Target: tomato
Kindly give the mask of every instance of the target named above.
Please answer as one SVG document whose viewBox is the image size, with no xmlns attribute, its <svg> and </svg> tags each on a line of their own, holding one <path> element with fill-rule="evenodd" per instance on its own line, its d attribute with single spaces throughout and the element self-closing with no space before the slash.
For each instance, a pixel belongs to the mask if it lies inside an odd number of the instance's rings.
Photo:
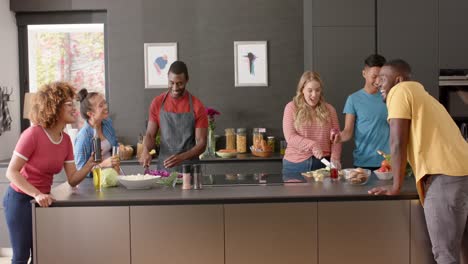
<svg viewBox="0 0 468 264">
<path fill-rule="evenodd" d="M 391 168 L 390 162 L 386 161 L 388 160 L 384 160 L 381 162 L 381 166 L 382 168 L 385 167 L 389 169 Z"/>
<path fill-rule="evenodd" d="M 378 169 L 376 170 L 379 172 L 387 172 L 391 171 L 390 168 L 383 166 Z"/>
</svg>

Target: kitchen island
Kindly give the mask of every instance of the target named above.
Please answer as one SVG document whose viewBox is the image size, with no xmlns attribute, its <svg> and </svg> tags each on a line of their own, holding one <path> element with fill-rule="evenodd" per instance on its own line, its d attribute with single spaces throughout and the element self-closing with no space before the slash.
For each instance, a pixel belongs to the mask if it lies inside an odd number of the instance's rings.
<svg viewBox="0 0 468 264">
<path fill-rule="evenodd" d="M 50 209 L 34 207 L 34 254 L 36 263 L 227 263 L 383 263 L 432 263 L 432 256 L 421 207 L 419 203 L 413 178 L 406 179 L 401 194 L 397 196 L 374 196 L 366 194 L 370 188 L 391 183 L 378 180 L 373 174 L 368 183 L 362 186 L 349 185 L 343 182 L 332 182 L 328 178 L 323 182 L 316 182 L 248 185 L 206 186 L 201 190 L 181 190 L 179 186 L 175 188 L 157 187 L 147 190 L 128 190 L 121 186 L 105 189 L 101 192 L 95 192 L 89 178 L 73 189 L 65 183 L 53 189 L 52 193 L 57 200 Z"/>
</svg>

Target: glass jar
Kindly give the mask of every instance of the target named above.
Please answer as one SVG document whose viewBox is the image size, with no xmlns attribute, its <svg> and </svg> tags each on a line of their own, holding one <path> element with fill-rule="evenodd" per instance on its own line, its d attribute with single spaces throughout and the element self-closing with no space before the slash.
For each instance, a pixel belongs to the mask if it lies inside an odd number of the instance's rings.
<svg viewBox="0 0 468 264">
<path fill-rule="evenodd" d="M 227 128 L 225 129 L 226 145 L 226 149 L 233 150 L 237 149 L 236 148 L 236 136 L 234 128 Z"/>
<path fill-rule="evenodd" d="M 273 136 L 268 136 L 267 139 L 267 144 L 270 148 L 273 153 L 275 150 L 275 137 Z"/>
<path fill-rule="evenodd" d="M 253 131 L 253 145 L 255 149 L 261 149 L 261 145 L 264 138 L 264 134 L 266 133 L 266 129 L 264 128 L 254 128 Z"/>
<path fill-rule="evenodd" d="M 247 152 L 247 140 L 246 129 L 244 128 L 238 128 L 237 131 L 236 138 L 237 152 L 239 153 L 243 153 Z"/>
</svg>

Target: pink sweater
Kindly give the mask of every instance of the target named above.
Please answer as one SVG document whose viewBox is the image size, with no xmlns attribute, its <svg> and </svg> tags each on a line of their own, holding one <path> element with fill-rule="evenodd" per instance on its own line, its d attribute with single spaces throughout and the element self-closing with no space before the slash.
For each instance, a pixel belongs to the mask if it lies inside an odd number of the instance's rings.
<svg viewBox="0 0 468 264">
<path fill-rule="evenodd" d="M 325 103 L 330 113 L 330 120 L 322 125 L 315 121 L 309 124 L 302 125 L 298 131 L 294 126 L 296 108 L 293 102 L 291 101 L 285 107 L 283 119 L 283 132 L 288 145 L 287 146 L 284 158 L 291 162 L 301 162 L 313 156 L 312 152 L 315 147 L 319 147 L 322 151 L 324 156 L 331 156 L 331 160 L 340 160 L 342 147 L 341 143 L 339 144 L 332 144 L 330 140 L 330 133 L 331 129 L 339 130 L 339 124 L 337 114 L 334 107 L 327 103 Z"/>
</svg>

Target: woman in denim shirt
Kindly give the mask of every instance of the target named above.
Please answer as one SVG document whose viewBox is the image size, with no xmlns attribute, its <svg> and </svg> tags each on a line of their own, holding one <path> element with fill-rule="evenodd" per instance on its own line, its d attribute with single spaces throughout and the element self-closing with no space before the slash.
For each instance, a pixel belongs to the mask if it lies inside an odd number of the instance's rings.
<svg viewBox="0 0 468 264">
<path fill-rule="evenodd" d="M 96 130 L 98 136 L 101 140 L 102 160 L 99 167 L 118 167 L 120 163 L 119 159 L 112 159 L 112 146 L 118 146 L 118 144 L 114 129 L 112 125 L 112 121 L 108 118 L 109 113 L 106 100 L 102 94 L 95 92 L 89 92 L 85 89 L 81 89 L 78 94 L 78 98 L 80 102 L 80 111 L 82 116 L 86 121 L 84 125 L 79 132 L 75 140 L 74 149 L 75 162 L 78 169 L 84 166 L 93 151 L 93 145 L 92 141 L 94 134 L 94 130 Z"/>
</svg>

